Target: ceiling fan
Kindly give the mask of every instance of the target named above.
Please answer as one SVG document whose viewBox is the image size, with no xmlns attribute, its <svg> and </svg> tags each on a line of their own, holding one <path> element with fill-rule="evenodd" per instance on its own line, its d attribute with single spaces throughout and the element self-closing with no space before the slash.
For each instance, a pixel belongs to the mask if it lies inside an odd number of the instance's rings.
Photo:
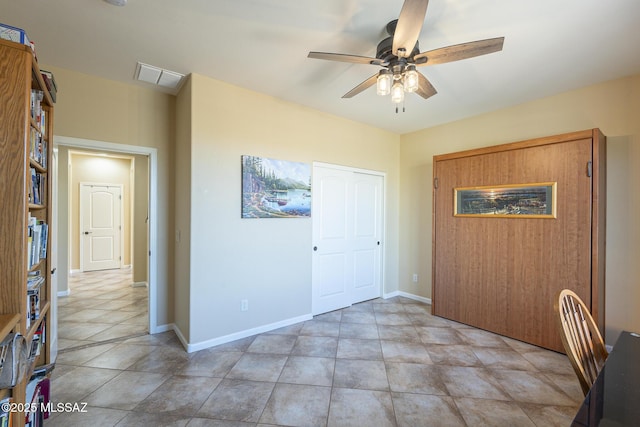
<svg viewBox="0 0 640 427">
<path fill-rule="evenodd" d="M 420 53 L 418 39 L 425 17 L 429 0 L 405 0 L 398 19 L 387 23 L 386 30 L 389 36 L 378 44 L 376 58 L 346 54 L 319 52 L 310 52 L 307 57 L 311 58 L 371 65 L 383 67 L 379 72 L 367 79 L 345 94 L 342 98 L 351 98 L 376 84 L 378 95 L 390 95 L 396 106 L 404 101 L 404 94 L 414 92 L 426 99 L 436 94 L 436 90 L 423 74 L 417 72 L 416 67 L 446 63 L 501 51 L 504 43 L 504 37 L 481 40 L 444 47 Z"/>
</svg>

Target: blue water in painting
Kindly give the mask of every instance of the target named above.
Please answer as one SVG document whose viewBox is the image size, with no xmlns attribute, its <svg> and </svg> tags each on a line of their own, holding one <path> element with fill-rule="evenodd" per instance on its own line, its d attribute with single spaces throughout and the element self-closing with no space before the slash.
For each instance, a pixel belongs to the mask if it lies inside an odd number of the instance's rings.
<svg viewBox="0 0 640 427">
<path fill-rule="evenodd" d="M 287 201 L 286 205 L 281 206 L 275 202 L 262 202 L 269 206 L 270 208 L 284 212 L 295 212 L 296 215 L 305 216 L 309 216 L 311 207 L 311 196 L 310 191 L 297 189 L 287 191 L 286 197 L 279 196 Z"/>
</svg>

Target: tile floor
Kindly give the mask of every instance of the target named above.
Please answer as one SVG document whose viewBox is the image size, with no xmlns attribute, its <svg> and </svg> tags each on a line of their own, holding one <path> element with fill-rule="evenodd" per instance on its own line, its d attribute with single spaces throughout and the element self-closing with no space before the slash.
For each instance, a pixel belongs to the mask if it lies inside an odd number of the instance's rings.
<svg viewBox="0 0 640 427">
<path fill-rule="evenodd" d="M 58 348 L 62 350 L 138 334 L 146 334 L 148 330 L 148 311 L 147 287 L 132 288 L 132 269 L 119 269 L 80 273 L 76 273 L 69 276 L 69 282 L 70 294 L 65 297 L 58 297 Z"/>
<path fill-rule="evenodd" d="M 185 352 L 173 332 L 115 340 L 102 344 L 85 342 L 84 347 L 68 348 L 59 355 L 52 379 L 52 399 L 56 402 L 87 402 L 86 413 L 56 413 L 45 424 L 49 426 L 274 426 L 537 426 L 569 426 L 583 397 L 578 382 L 566 356 L 430 315 L 430 306 L 402 297 L 378 299 L 316 317 L 312 320 L 190 354 Z M 69 338 L 75 342 L 95 341 L 106 329 L 79 339 Z M 96 305 L 83 310 L 101 310 Z"/>
</svg>

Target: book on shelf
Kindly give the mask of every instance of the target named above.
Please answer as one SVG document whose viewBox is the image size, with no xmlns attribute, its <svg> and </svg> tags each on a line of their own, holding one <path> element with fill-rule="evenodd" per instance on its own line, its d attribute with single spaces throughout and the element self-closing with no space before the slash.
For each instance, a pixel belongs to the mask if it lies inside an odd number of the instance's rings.
<svg viewBox="0 0 640 427">
<path fill-rule="evenodd" d="M 41 298 L 41 286 L 45 281 L 43 277 L 39 276 L 28 279 L 27 288 L 27 322 L 29 325 L 36 320 L 40 318 Z"/>
<path fill-rule="evenodd" d="M 5 357 L 2 370 L 0 370 L 0 389 L 9 388 L 13 387 L 22 380 L 25 376 L 27 368 L 27 358 L 28 352 L 26 340 L 24 336 L 18 333 L 11 333 L 4 338 L 0 343 L 0 347 L 7 347 L 8 351 Z"/>
<path fill-rule="evenodd" d="M 40 259 L 45 259 L 47 255 L 47 251 L 48 231 L 48 226 L 46 223 L 42 223 L 41 226 L 41 242 L 39 250 L 40 252 Z"/>
<path fill-rule="evenodd" d="M 45 259 L 47 254 L 48 234 L 48 224 L 34 217 L 29 214 L 27 231 L 28 263 L 28 269 L 31 269 L 35 265 L 39 263 L 41 259 Z"/>
<path fill-rule="evenodd" d="M 56 102 L 57 88 L 57 86 L 54 75 L 50 71 L 42 70 L 41 69 L 41 74 L 49 92 L 54 103 Z"/>
<path fill-rule="evenodd" d="M 31 183 L 29 191 L 29 203 L 36 204 L 40 205 L 46 198 L 46 175 L 40 173 L 34 168 L 30 168 Z"/>
<path fill-rule="evenodd" d="M 30 270 L 32 266 L 31 259 L 31 255 L 33 248 L 33 239 L 31 235 L 29 234 L 29 230 L 28 228 L 27 247 L 27 255 L 28 253 L 27 260 L 27 264 L 28 262 L 27 268 Z"/>
<path fill-rule="evenodd" d="M 33 241 L 32 246 L 31 261 L 32 265 L 38 264 L 40 260 L 40 256 L 41 250 L 40 252 L 41 242 L 41 235 L 42 225 L 36 222 L 32 227 L 32 231 Z"/>
<path fill-rule="evenodd" d="M 0 39 L 4 39 L 23 44 L 27 46 L 31 46 L 31 43 L 27 35 L 25 30 L 6 24 L 0 23 Z"/>
<path fill-rule="evenodd" d="M 44 324 L 40 324 L 39 329 L 35 332 L 31 342 L 30 349 L 28 358 L 31 363 L 36 359 L 36 357 L 40 355 L 43 342 L 44 342 L 43 338 Z"/>
<path fill-rule="evenodd" d="M 53 89 L 57 90 L 57 84 L 53 73 L 49 71 L 41 69 L 41 73 L 45 78 L 46 76 L 45 83 L 45 85 L 46 83 L 48 88 L 51 85 Z"/>
<path fill-rule="evenodd" d="M 28 302 L 27 300 L 28 308 L 27 306 L 29 323 L 32 323 L 40 317 L 40 290 L 41 289 L 38 288 L 28 291 Z"/>
<path fill-rule="evenodd" d="M 30 129 L 30 144 L 29 148 L 30 158 L 34 160 L 42 166 L 43 168 L 47 168 L 47 141 L 43 138 L 43 134 L 38 130 L 32 127 Z"/>
<path fill-rule="evenodd" d="M 31 116 L 36 122 L 36 123 L 40 124 L 42 111 L 42 106 L 41 104 L 44 97 L 44 92 L 36 89 L 31 89 L 31 100 L 30 104 Z"/>
<path fill-rule="evenodd" d="M 7 397 L 0 400 L 0 427 L 10 427 L 12 424 L 12 413 L 7 409 L 10 409 L 13 402 L 13 397 Z"/>
<path fill-rule="evenodd" d="M 10 348 L 6 345 L 4 345 L 0 347 L 0 372 L 1 372 L 5 362 L 9 349 Z"/>
<path fill-rule="evenodd" d="M 31 404 L 35 411 L 31 411 L 25 412 L 25 427 L 40 427 L 44 426 L 44 419 L 48 417 L 49 414 L 45 412 L 49 398 L 49 378 L 36 378 L 31 380 L 27 384 L 25 394 L 26 402 Z"/>
<path fill-rule="evenodd" d="M 31 276 L 30 274 L 27 279 L 27 287 L 28 291 L 31 290 L 36 289 L 41 285 L 43 284 L 45 280 L 43 276 L 37 275 Z M 41 271 L 37 270 L 39 271 L 35 271 L 35 273 L 39 273 Z"/>
<path fill-rule="evenodd" d="M 35 168 L 30 168 L 31 184 L 29 187 L 29 203 L 34 203 L 35 205 L 37 198 L 38 200 L 38 195 L 36 194 L 35 189 L 36 188 L 35 184 L 37 181 Z"/>
<path fill-rule="evenodd" d="M 42 102 L 44 98 L 44 92 L 36 89 L 32 89 L 31 92 L 30 105 L 30 109 L 31 117 L 36 123 L 39 128 L 39 130 L 42 134 L 46 135 L 46 130 L 47 122 L 46 118 L 47 114 L 46 110 L 42 106 Z"/>
<path fill-rule="evenodd" d="M 44 134 L 46 134 L 46 111 L 41 109 L 40 114 L 38 118 L 39 128 L 40 126 L 40 131 Z"/>
</svg>

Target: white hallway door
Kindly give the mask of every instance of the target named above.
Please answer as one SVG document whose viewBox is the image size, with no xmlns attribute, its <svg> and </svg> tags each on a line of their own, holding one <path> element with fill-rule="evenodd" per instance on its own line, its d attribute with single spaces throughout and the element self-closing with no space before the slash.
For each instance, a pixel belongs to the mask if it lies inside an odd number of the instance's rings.
<svg viewBox="0 0 640 427">
<path fill-rule="evenodd" d="M 119 268 L 121 267 L 121 242 L 122 192 L 122 185 L 105 185 L 80 183 L 80 231 L 81 253 L 81 271 L 90 271 Z"/>
<path fill-rule="evenodd" d="M 346 307 L 356 303 L 379 297 L 382 293 L 382 252 L 384 175 L 328 165 L 313 165 L 313 190 L 312 211 L 313 233 L 312 284 L 312 314 L 315 315 Z"/>
</svg>

